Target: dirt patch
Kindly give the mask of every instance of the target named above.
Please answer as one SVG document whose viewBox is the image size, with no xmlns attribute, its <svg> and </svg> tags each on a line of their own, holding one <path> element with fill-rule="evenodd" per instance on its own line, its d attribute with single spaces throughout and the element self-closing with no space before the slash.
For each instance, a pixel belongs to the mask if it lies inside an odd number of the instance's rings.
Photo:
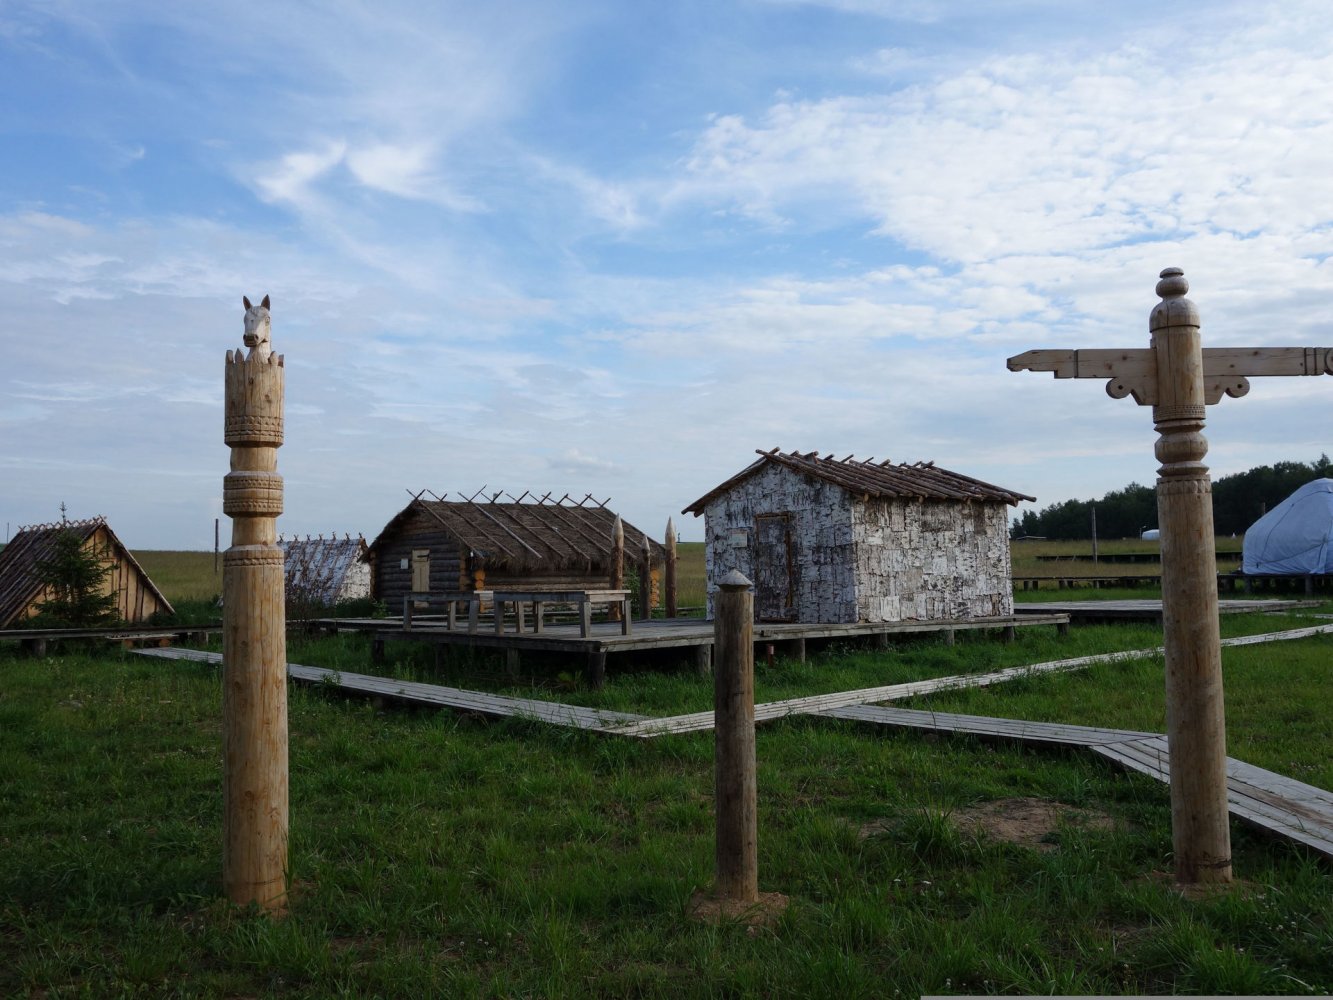
<svg viewBox="0 0 1333 1000">
<path fill-rule="evenodd" d="M 949 818 L 961 830 L 969 832 L 980 830 L 993 839 L 1046 852 L 1057 850 L 1054 836 L 1061 827 L 1101 831 L 1114 830 L 1116 823 L 1110 816 L 1096 811 L 1079 808 L 1048 800 L 1029 797 L 1019 797 L 986 802 L 954 811 Z"/>
<path fill-rule="evenodd" d="M 696 891 L 691 898 L 687 914 L 694 920 L 707 923 L 738 922 L 748 927 L 752 934 L 759 928 L 767 928 L 776 923 L 788 906 L 788 897 L 779 892 L 760 892 L 756 903 L 718 897 L 703 891 Z"/>
</svg>

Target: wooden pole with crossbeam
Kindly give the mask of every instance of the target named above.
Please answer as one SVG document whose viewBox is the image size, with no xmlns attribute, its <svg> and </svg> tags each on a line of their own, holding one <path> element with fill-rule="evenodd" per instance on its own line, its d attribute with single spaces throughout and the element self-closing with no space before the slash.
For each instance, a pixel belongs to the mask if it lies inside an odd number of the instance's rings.
<svg viewBox="0 0 1333 1000">
<path fill-rule="evenodd" d="M 1162 551 L 1162 579 L 1168 737 L 1175 877 L 1182 884 L 1227 883 L 1233 879 L 1226 783 L 1225 729 L 1211 485 L 1206 465 L 1205 408 L 1225 396 L 1240 397 L 1249 392 L 1249 377 L 1333 374 L 1333 352 L 1326 348 L 1202 348 L 1198 309 L 1185 295 L 1190 288 L 1179 267 L 1162 270 L 1156 291 L 1162 300 L 1149 315 L 1150 345 L 1147 349 L 1105 350 L 1034 350 L 1008 359 L 1009 371 L 1050 371 L 1058 378 L 1107 378 L 1107 393 L 1116 399 L 1132 396 L 1139 405 L 1152 405 L 1156 432 L 1155 454 L 1160 463 L 1157 492 Z"/>
</svg>

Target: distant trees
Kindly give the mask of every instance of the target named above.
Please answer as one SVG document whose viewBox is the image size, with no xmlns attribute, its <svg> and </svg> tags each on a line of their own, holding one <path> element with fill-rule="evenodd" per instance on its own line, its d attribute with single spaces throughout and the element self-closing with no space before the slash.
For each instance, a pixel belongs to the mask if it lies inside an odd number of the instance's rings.
<svg viewBox="0 0 1333 1000">
<path fill-rule="evenodd" d="M 92 547 L 85 547 L 83 538 L 73 530 L 64 529 L 55 536 L 51 554 L 36 565 L 38 579 L 52 594 L 39 607 L 33 623 L 43 627 L 92 628 L 114 626 L 118 621 L 117 595 L 107 591 L 106 580 L 112 568 Z"/>
<path fill-rule="evenodd" d="M 1039 511 L 1029 510 L 1014 520 L 1012 532 L 1015 537 L 1030 535 L 1058 539 L 1081 539 L 1090 537 L 1093 507 L 1096 511 L 1098 537 L 1107 538 L 1137 537 L 1143 528 L 1158 526 L 1155 488 L 1132 483 L 1122 489 L 1109 492 L 1099 500 L 1069 500 L 1049 506 Z M 1333 478 L 1333 464 L 1325 453 L 1312 463 L 1286 461 L 1219 478 L 1212 484 L 1215 530 L 1219 535 L 1242 534 L 1266 511 L 1282 501 L 1301 485 L 1318 478 Z"/>
</svg>

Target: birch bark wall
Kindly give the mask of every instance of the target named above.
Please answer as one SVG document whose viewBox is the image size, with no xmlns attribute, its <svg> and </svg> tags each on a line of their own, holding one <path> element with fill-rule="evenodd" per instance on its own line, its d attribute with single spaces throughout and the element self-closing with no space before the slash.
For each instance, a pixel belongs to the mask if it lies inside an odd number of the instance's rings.
<svg viewBox="0 0 1333 1000">
<path fill-rule="evenodd" d="M 1012 614 L 1012 585 L 1008 533 L 1008 504 L 1001 501 L 953 501 L 862 498 L 835 484 L 770 464 L 711 501 L 705 508 L 706 576 L 715 581 L 735 569 L 756 582 L 766 577 L 760 564 L 770 558 L 757 543 L 755 520 L 764 515 L 788 513 L 792 600 L 795 621 L 841 623 L 960 618 Z M 714 594 L 708 593 L 709 616 L 714 614 Z"/>
</svg>

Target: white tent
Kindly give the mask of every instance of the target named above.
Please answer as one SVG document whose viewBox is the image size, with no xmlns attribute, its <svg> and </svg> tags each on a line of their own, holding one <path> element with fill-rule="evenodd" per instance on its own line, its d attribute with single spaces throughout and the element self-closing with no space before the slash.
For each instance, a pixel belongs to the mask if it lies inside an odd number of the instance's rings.
<svg viewBox="0 0 1333 1000">
<path fill-rule="evenodd" d="M 1243 545 L 1243 573 L 1259 575 L 1278 575 L 1333 574 L 1333 479 L 1324 478 L 1305 484 L 1253 524 L 1246 533 Z"/>
</svg>

